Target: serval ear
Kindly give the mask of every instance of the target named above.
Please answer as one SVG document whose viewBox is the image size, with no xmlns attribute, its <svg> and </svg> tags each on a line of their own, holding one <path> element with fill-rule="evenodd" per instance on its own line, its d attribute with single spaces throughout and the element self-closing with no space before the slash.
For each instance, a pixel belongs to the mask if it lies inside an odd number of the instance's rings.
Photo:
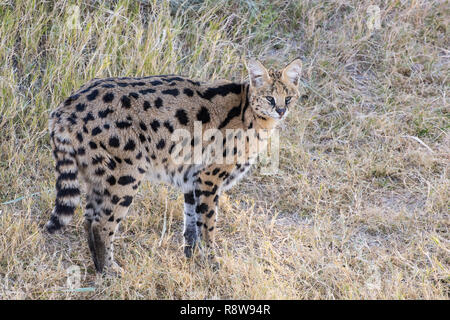
<svg viewBox="0 0 450 320">
<path fill-rule="evenodd" d="M 300 58 L 296 58 L 295 60 L 290 63 L 283 69 L 281 78 L 283 82 L 290 83 L 296 86 L 298 85 L 299 79 L 301 74 L 302 64 Z"/>
<path fill-rule="evenodd" d="M 270 83 L 270 77 L 267 70 L 266 69 L 259 61 L 255 60 L 249 60 L 247 63 L 247 67 L 249 74 L 250 78 L 250 82 L 253 87 L 260 87 L 266 84 Z"/>
</svg>

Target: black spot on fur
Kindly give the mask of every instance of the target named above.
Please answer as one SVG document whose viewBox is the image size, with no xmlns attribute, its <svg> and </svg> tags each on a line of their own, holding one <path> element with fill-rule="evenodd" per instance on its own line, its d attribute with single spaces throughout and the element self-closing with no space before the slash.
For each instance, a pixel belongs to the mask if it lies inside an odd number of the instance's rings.
<svg viewBox="0 0 450 320">
<path fill-rule="evenodd" d="M 76 136 L 78 141 L 81 143 L 83 142 L 83 137 L 81 132 L 77 132 L 77 135 Z"/>
<path fill-rule="evenodd" d="M 175 146 L 175 143 L 173 143 L 170 148 L 169 150 L 169 154 L 172 154 L 173 150 Z"/>
<path fill-rule="evenodd" d="M 174 76 L 176 77 L 172 77 L 164 79 L 163 80 L 168 82 L 175 81 L 184 81 L 184 79 L 180 77 Z"/>
<path fill-rule="evenodd" d="M 169 89 L 161 91 L 162 94 L 171 95 L 175 97 L 179 95 L 179 90 L 177 89 Z"/>
<path fill-rule="evenodd" d="M 144 124 L 146 123 L 140 122 L 139 125 L 142 130 L 145 131 L 147 130 L 147 126 Z"/>
<path fill-rule="evenodd" d="M 227 173 L 228 172 L 224 171 L 219 174 L 219 178 L 223 178 Z"/>
<path fill-rule="evenodd" d="M 157 91 L 154 89 L 149 88 L 147 89 L 139 90 L 139 94 L 140 93 L 144 95 L 152 93 L 154 93 Z"/>
<path fill-rule="evenodd" d="M 78 122 L 76 120 L 77 118 L 77 117 L 75 113 L 71 113 L 71 115 L 66 119 L 70 121 L 72 125 L 74 125 Z"/>
<path fill-rule="evenodd" d="M 79 93 L 83 94 L 89 91 L 100 84 L 101 82 L 102 84 L 102 80 L 100 80 L 94 83 L 90 86 Z"/>
<path fill-rule="evenodd" d="M 114 94 L 111 92 L 106 93 L 103 97 L 103 101 L 106 103 L 110 103 L 109 102 L 113 101 L 114 97 Z"/>
<path fill-rule="evenodd" d="M 187 124 L 189 120 L 186 111 L 182 109 L 178 109 L 176 112 L 175 117 L 178 119 L 179 123 L 183 125 L 187 125 Z"/>
<path fill-rule="evenodd" d="M 128 196 L 124 196 L 123 198 L 124 200 L 120 203 L 119 204 L 124 207 L 127 207 L 131 205 L 133 198 L 134 197 Z"/>
<path fill-rule="evenodd" d="M 65 99 L 64 105 L 66 106 L 70 105 L 74 100 L 72 95 L 71 97 L 69 97 L 66 101 Z"/>
<path fill-rule="evenodd" d="M 151 109 L 151 106 L 149 102 L 148 101 L 144 101 L 143 106 L 144 111 L 147 111 L 150 107 Z"/>
<path fill-rule="evenodd" d="M 72 215 L 73 213 L 75 208 L 73 206 L 61 204 L 62 203 L 56 203 L 55 206 L 55 212 L 56 212 L 61 215 Z M 58 225 L 59 227 L 60 225 L 59 220 L 57 220 L 58 218 L 54 216 L 52 216 L 52 221 L 55 227 L 56 230 Z M 55 217 L 55 221 L 54 222 L 53 217 Z"/>
<path fill-rule="evenodd" d="M 123 185 L 127 185 L 132 183 L 136 181 L 135 178 L 129 175 L 124 175 L 126 176 L 121 176 L 118 180 L 118 182 L 119 184 L 125 186 Z"/>
<path fill-rule="evenodd" d="M 124 96 L 121 97 L 121 103 L 123 108 L 129 109 L 131 106 L 131 101 L 128 97 L 124 95 Z"/>
<path fill-rule="evenodd" d="M 80 147 L 79 149 L 78 147 L 77 154 L 81 156 L 85 155 L 86 152 L 84 148 L 82 147 Z"/>
<path fill-rule="evenodd" d="M 186 81 L 196 86 L 200 86 L 200 82 L 191 80 L 190 79 L 186 79 Z"/>
<path fill-rule="evenodd" d="M 242 89 L 242 85 L 233 83 L 229 83 L 231 84 L 222 85 L 215 88 L 208 88 L 205 92 L 201 93 L 198 91 L 196 92 L 200 95 L 199 96 L 205 99 L 210 100 L 216 96 L 217 95 L 225 96 L 231 93 L 236 94 L 240 94 Z"/>
<path fill-rule="evenodd" d="M 134 141 L 134 140 L 129 139 L 125 146 L 124 145 L 124 150 L 127 151 L 134 151 L 136 146 L 135 142 Z"/>
<path fill-rule="evenodd" d="M 111 147 L 118 148 L 120 146 L 120 142 L 118 137 L 114 136 L 111 136 L 109 140 L 109 144 Z"/>
<path fill-rule="evenodd" d="M 158 108 L 162 107 L 163 106 L 163 102 L 161 98 L 158 97 L 155 101 L 155 107 Z"/>
<path fill-rule="evenodd" d="M 247 86 L 246 97 L 246 99 L 244 107 L 242 111 L 242 114 L 241 119 L 243 123 L 245 119 L 245 113 L 249 105 L 248 88 Z M 252 126 L 252 123 L 251 124 Z"/>
<path fill-rule="evenodd" d="M 103 130 L 99 127 L 94 127 L 96 128 L 93 128 L 91 133 L 93 137 L 94 136 L 95 136 L 101 133 L 102 131 Z"/>
<path fill-rule="evenodd" d="M 68 172 L 64 172 L 60 174 L 57 179 L 57 184 L 62 181 L 71 180 L 75 180 L 77 179 L 77 175 L 76 173 Z M 58 189 L 58 186 L 57 187 Z"/>
<path fill-rule="evenodd" d="M 92 113 L 90 111 L 83 119 L 83 120 L 86 125 L 89 121 L 92 121 L 96 119 L 94 118 Z"/>
<path fill-rule="evenodd" d="M 111 185 L 115 185 L 116 183 L 116 179 L 115 177 L 111 175 L 112 176 L 110 176 L 105 180 Z"/>
<path fill-rule="evenodd" d="M 183 91 L 183 93 L 189 97 L 192 97 L 194 94 L 193 90 L 192 90 L 188 88 L 184 88 Z"/>
<path fill-rule="evenodd" d="M 154 132 L 158 132 L 157 131 L 160 126 L 160 122 L 159 121 L 155 119 L 150 125 Z"/>
<path fill-rule="evenodd" d="M 64 188 L 59 190 L 58 191 L 56 196 L 57 198 L 72 197 L 80 195 L 80 190 L 77 188 Z"/>
<path fill-rule="evenodd" d="M 97 149 L 97 144 L 91 141 L 89 143 L 90 148 L 93 149 Z"/>
<path fill-rule="evenodd" d="M 75 162 L 69 159 L 65 159 L 57 161 L 56 166 L 57 173 L 58 172 L 62 171 L 60 170 L 62 166 L 71 165 L 75 164 L 73 163 Z"/>
<path fill-rule="evenodd" d="M 210 115 L 208 109 L 205 107 L 203 105 L 197 114 L 197 119 L 203 123 L 204 124 L 210 122 Z"/>
<path fill-rule="evenodd" d="M 95 170 L 95 174 L 98 176 L 100 176 L 104 175 L 105 171 L 103 168 L 98 168 Z"/>
<path fill-rule="evenodd" d="M 170 133 L 173 133 L 174 131 L 174 129 L 170 122 L 171 121 L 165 121 L 163 125 L 164 125 L 165 129 L 166 127 Z"/>
<path fill-rule="evenodd" d="M 95 100 L 98 95 L 99 91 L 96 89 L 94 90 L 88 95 L 85 97 L 89 100 L 87 101 L 91 101 Z"/>
<path fill-rule="evenodd" d="M 108 107 L 109 108 L 107 108 L 104 110 L 102 110 L 98 112 L 98 116 L 101 118 L 105 118 L 109 115 L 108 114 L 115 112 L 113 110 Z"/>
<path fill-rule="evenodd" d="M 117 128 L 121 129 L 125 129 L 130 127 L 132 124 L 132 123 L 125 121 L 116 121 L 116 124 Z"/>
<path fill-rule="evenodd" d="M 116 162 L 112 159 L 110 159 L 107 165 L 110 170 L 115 170 L 116 166 Z"/>
<path fill-rule="evenodd" d="M 164 148 L 165 146 L 165 141 L 162 139 L 161 139 L 156 146 L 157 149 L 160 150 Z"/>
<path fill-rule="evenodd" d="M 136 93 L 136 92 L 133 92 L 129 93 L 129 95 L 130 96 L 135 99 L 138 99 L 139 98 L 139 94 Z"/>
<path fill-rule="evenodd" d="M 196 209 L 196 213 L 206 213 L 206 212 L 208 209 L 209 208 L 207 204 L 205 203 L 201 203 L 203 204 L 197 205 Z"/>
<path fill-rule="evenodd" d="M 227 116 L 222 122 L 219 126 L 219 129 L 221 129 L 226 126 L 227 126 L 230 121 L 234 118 L 239 116 L 241 112 L 241 105 L 234 107 L 228 112 Z"/>
<path fill-rule="evenodd" d="M 114 195 L 111 199 L 112 204 L 117 204 L 119 202 L 120 198 L 116 195 Z"/>
<path fill-rule="evenodd" d="M 185 193 L 184 196 L 184 202 L 188 204 L 192 204 L 191 205 L 195 204 L 195 200 L 194 197 L 193 192 L 188 192 L 190 193 Z"/>
</svg>

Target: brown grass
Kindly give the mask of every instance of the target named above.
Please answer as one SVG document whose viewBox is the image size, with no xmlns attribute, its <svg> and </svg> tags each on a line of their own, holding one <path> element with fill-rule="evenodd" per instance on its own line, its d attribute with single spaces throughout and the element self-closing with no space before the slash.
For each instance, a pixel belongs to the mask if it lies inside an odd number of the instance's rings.
<svg viewBox="0 0 450 320">
<path fill-rule="evenodd" d="M 449 211 L 449 90 L 449 7 L 447 1 L 185 1 L 111 1 L 85 1 L 80 6 L 80 29 L 69 29 L 67 23 L 71 1 L 0 1 L 0 193 L 0 296 L 4 299 L 85 299 L 182 299 L 448 299 L 450 274 Z M 279 66 L 299 55 L 305 63 L 301 88 L 304 95 L 281 130 L 280 174 L 263 176 L 258 168 L 222 198 L 218 235 L 222 266 L 219 272 L 214 272 L 199 259 L 187 261 L 182 254 L 182 195 L 164 185 L 144 185 L 116 242 L 116 258 L 126 271 L 123 276 L 94 283 L 95 275 L 78 214 L 64 233 L 51 237 L 43 233 L 42 225 L 48 219 L 54 195 L 53 163 L 47 129 L 48 112 L 82 84 L 93 77 L 145 75 L 177 73 L 203 79 L 225 78 L 239 80 L 246 77 L 242 62 L 249 56 L 259 58 L 270 65 Z M 77 264 L 82 270 L 81 287 L 96 287 L 94 292 L 66 292 L 66 268 Z M 381 29 L 371 31 L 367 28 L 368 5 L 380 5 Z M 165 216 L 167 229 L 161 238 Z"/>
</svg>

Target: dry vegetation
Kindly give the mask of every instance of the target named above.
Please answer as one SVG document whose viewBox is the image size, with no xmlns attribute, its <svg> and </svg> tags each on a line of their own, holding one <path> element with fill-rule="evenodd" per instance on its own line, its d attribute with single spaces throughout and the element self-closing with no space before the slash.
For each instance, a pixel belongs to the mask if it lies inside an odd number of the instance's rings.
<svg viewBox="0 0 450 320">
<path fill-rule="evenodd" d="M 217 299 L 448 299 L 450 290 L 449 187 L 449 61 L 449 6 L 447 1 L 418 0 L 414 1 L 169 1 L 84 1 L 79 7 L 79 29 L 70 27 L 70 17 L 78 12 L 69 8 L 76 1 L 0 1 L 0 297 L 40 299 L 118 299 Z M 92 77 L 129 76 L 175 73 L 202 79 L 244 79 L 243 58 L 258 57 L 269 65 L 279 66 L 297 56 L 303 58 L 302 98 L 281 129 L 280 174 L 263 176 L 258 168 L 221 199 L 218 241 L 221 251 L 222 269 L 216 273 L 199 259 L 187 261 L 182 254 L 182 195 L 163 185 L 144 184 L 127 220 L 122 226 L 116 248 L 117 261 L 127 270 L 123 276 L 94 283 L 95 275 L 82 228 L 81 209 L 64 233 L 51 237 L 43 233 L 42 226 L 49 216 L 54 196 L 53 158 L 50 151 L 47 123 L 48 113 L 74 90 Z M 66 267 L 80 265 L 82 287 L 95 287 L 95 291 L 66 293 Z M 367 28 L 368 5 L 380 5 L 381 29 L 371 31 Z"/>
</svg>

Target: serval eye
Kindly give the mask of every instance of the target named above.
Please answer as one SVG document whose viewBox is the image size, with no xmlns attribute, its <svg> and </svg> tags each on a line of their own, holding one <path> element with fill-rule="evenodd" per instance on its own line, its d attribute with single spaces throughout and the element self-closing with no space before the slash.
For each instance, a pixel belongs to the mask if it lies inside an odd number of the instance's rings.
<svg viewBox="0 0 450 320">
<path fill-rule="evenodd" d="M 285 104 L 288 105 L 291 101 L 292 97 L 290 96 L 289 96 L 285 98 Z"/>
<path fill-rule="evenodd" d="M 265 97 L 268 101 L 268 102 L 272 104 L 273 105 L 275 105 L 275 101 L 273 97 L 271 96 L 267 96 Z"/>
</svg>

